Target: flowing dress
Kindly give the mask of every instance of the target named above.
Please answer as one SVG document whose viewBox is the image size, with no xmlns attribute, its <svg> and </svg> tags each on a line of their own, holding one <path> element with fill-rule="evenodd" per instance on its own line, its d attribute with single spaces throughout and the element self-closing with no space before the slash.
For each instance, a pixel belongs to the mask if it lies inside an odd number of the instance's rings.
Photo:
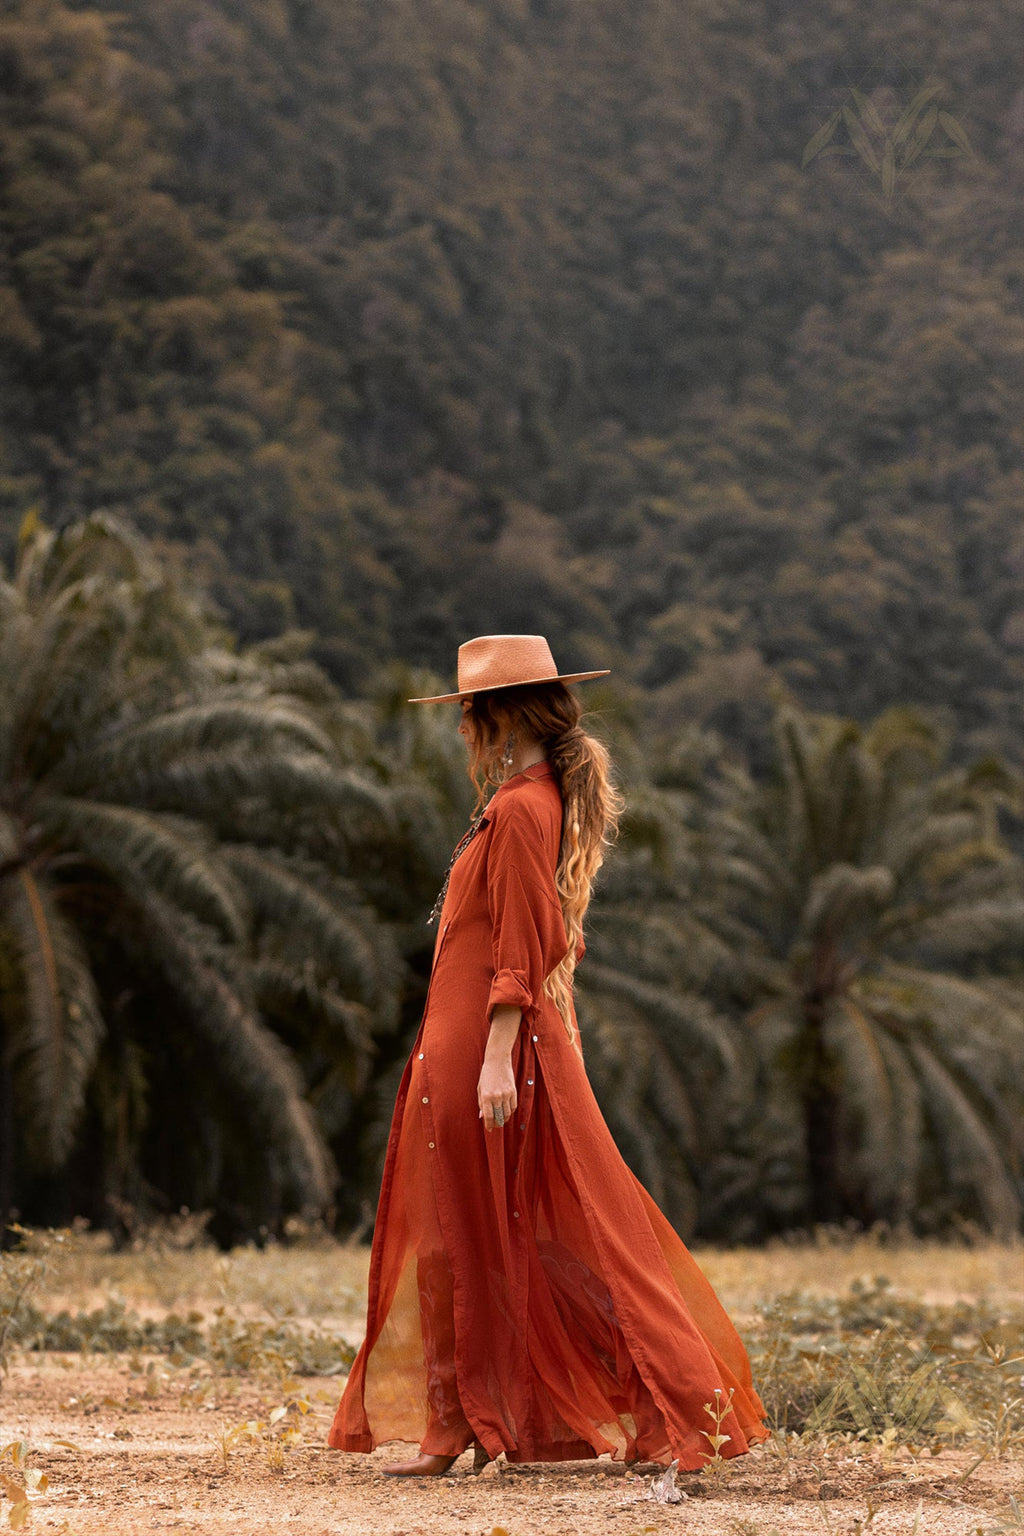
<svg viewBox="0 0 1024 1536">
<path fill-rule="evenodd" d="M 739 1455 L 767 1435 L 745 1348 L 715 1293 L 669 1222 L 623 1160 L 599 1109 L 584 1064 L 542 982 L 565 953 L 566 935 L 555 883 L 564 811 L 555 773 L 544 761 L 507 780 L 491 797 L 476 836 L 454 864 L 440 919 L 423 1018 L 399 1087 L 385 1161 L 369 1274 L 367 1328 L 328 1437 L 335 1448 L 362 1453 L 391 1440 L 419 1443 L 428 1454 L 456 1454 L 474 1442 L 514 1463 L 598 1457 L 704 1466 L 715 1426 L 705 1405 L 731 1401 L 721 1455 Z M 504 1128 L 487 1133 L 478 1115 L 477 1086 L 493 1007 L 517 1005 L 524 1013 L 511 1056 L 519 1105 Z"/>
</svg>

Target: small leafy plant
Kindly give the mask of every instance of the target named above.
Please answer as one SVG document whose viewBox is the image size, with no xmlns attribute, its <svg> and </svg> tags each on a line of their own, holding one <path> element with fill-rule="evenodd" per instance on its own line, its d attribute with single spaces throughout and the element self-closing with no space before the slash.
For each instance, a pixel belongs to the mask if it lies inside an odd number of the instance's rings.
<svg viewBox="0 0 1024 1536">
<path fill-rule="evenodd" d="M 703 1474 L 716 1479 L 722 1477 L 727 1459 L 722 1456 L 721 1447 L 733 1439 L 730 1435 L 722 1432 L 722 1422 L 732 1411 L 732 1399 L 735 1389 L 730 1387 L 727 1399 L 723 1405 L 722 1388 L 717 1388 L 714 1393 L 715 1403 L 704 1403 L 704 1411 L 711 1417 L 714 1427 L 713 1431 L 701 1430 L 701 1435 L 709 1441 L 712 1451 L 700 1453 L 706 1458 Z"/>
<path fill-rule="evenodd" d="M 44 1494 L 48 1486 L 48 1480 L 45 1473 L 29 1465 L 29 1446 L 23 1441 L 14 1441 L 0 1448 L 0 1488 L 10 1504 L 8 1515 L 8 1526 L 14 1530 L 21 1530 L 28 1522 L 31 1512 L 30 1494 Z"/>
</svg>

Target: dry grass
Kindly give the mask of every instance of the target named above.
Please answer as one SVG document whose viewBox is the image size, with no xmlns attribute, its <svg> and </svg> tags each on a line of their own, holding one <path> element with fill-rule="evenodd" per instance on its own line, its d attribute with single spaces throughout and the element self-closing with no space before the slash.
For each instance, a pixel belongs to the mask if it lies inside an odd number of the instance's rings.
<svg viewBox="0 0 1024 1536">
<path fill-rule="evenodd" d="M 143 1238 L 127 1250 L 114 1251 L 106 1234 L 78 1233 L 55 1265 L 47 1289 L 48 1309 L 90 1310 L 114 1297 L 142 1316 L 158 1316 L 170 1311 L 196 1310 L 206 1312 L 222 1306 L 238 1317 L 299 1318 L 331 1322 L 359 1332 L 364 1320 L 369 1249 L 365 1246 L 321 1241 L 291 1245 L 245 1246 L 223 1253 L 208 1244 L 180 1248 L 171 1241 Z"/>
<path fill-rule="evenodd" d="M 141 1313 L 225 1305 L 274 1317 L 345 1318 L 357 1327 L 362 1325 L 369 1246 L 321 1241 L 241 1247 L 224 1254 L 208 1245 L 180 1246 L 174 1239 L 146 1236 L 128 1250 L 114 1251 L 106 1234 L 76 1234 L 47 1288 L 53 1302 L 72 1308 L 89 1308 L 115 1294 Z M 882 1273 L 896 1293 L 910 1295 L 931 1306 L 961 1302 L 999 1307 L 1024 1303 L 1024 1239 L 1001 1242 L 983 1240 L 957 1246 L 931 1241 L 892 1240 L 869 1234 L 852 1237 L 826 1230 L 803 1242 L 778 1240 L 760 1248 L 726 1249 L 695 1244 L 692 1251 L 731 1314 L 753 1318 L 771 1296 L 795 1291 L 822 1296 L 847 1291 L 854 1282 L 871 1282 Z"/>
<path fill-rule="evenodd" d="M 692 1252 L 729 1310 L 736 1315 L 752 1315 L 761 1309 L 766 1297 L 785 1292 L 827 1295 L 847 1291 L 854 1282 L 871 1281 L 884 1274 L 894 1290 L 930 1305 L 950 1305 L 959 1301 L 996 1307 L 1020 1307 L 1024 1302 L 1024 1238 L 1003 1242 L 983 1240 L 957 1246 L 931 1241 L 896 1241 L 872 1234 L 851 1237 L 825 1230 L 808 1240 L 797 1242 L 778 1240 L 758 1249 L 725 1249 L 695 1246 Z"/>
<path fill-rule="evenodd" d="M 980 1444 L 996 1456 L 1024 1447 L 1024 1242 L 982 1242 L 954 1246 L 821 1231 L 809 1242 L 780 1242 L 758 1250 L 698 1249 L 695 1254 L 745 1338 L 772 1427 L 782 1435 L 849 1434 L 883 1443 Z M 204 1241 L 201 1226 L 184 1223 L 141 1236 L 128 1250 L 115 1251 L 104 1234 L 28 1235 L 25 1253 L 3 1258 L 17 1316 L 6 1324 L 10 1344 L 23 1349 L 95 1353 L 154 1352 L 178 1364 L 202 1360 L 219 1372 L 259 1375 L 334 1374 L 344 1369 L 363 1330 L 369 1249 L 315 1234 L 295 1243 L 220 1252 Z M 32 1297 L 24 1294 L 25 1264 L 38 1268 Z M 5 1301 L 0 1284 L 0 1325 Z"/>
</svg>

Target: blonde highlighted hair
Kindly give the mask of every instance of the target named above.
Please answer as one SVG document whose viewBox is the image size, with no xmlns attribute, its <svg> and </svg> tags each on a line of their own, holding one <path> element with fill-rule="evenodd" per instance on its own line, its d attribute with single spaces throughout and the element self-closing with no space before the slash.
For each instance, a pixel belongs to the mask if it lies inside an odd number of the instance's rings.
<svg viewBox="0 0 1024 1536">
<path fill-rule="evenodd" d="M 563 799 L 563 822 L 560 852 L 555 879 L 566 931 L 567 951 L 557 967 L 545 978 L 544 991 L 556 1003 L 571 1041 L 580 1050 L 573 1022 L 572 991 L 576 957 L 595 877 L 615 836 L 625 802 L 611 779 L 610 757 L 603 743 L 580 727 L 582 708 L 576 695 L 561 682 L 489 690 L 472 695 L 470 713 L 476 730 L 468 771 L 477 789 L 477 810 L 482 809 L 489 787 L 502 783 L 501 754 L 509 731 L 537 740 L 553 768 Z"/>
</svg>

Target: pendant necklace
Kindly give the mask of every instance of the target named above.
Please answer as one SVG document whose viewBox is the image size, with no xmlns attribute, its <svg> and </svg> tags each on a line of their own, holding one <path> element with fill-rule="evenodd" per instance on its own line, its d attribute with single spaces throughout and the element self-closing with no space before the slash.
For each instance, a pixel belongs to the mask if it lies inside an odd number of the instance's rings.
<svg viewBox="0 0 1024 1536">
<path fill-rule="evenodd" d="M 486 808 L 485 805 L 472 821 L 470 827 L 463 835 L 456 846 L 451 858 L 441 889 L 437 897 L 427 920 L 427 926 L 431 926 L 438 918 L 442 909 L 449 885 L 451 873 L 457 859 L 466 849 L 480 828 Z"/>
<path fill-rule="evenodd" d="M 452 854 L 443 884 L 427 919 L 427 926 L 432 926 L 440 915 L 449 885 L 452 870 L 455 863 L 479 831 L 490 802 L 489 800 L 472 820 L 470 826 L 459 841 Z M 505 778 L 499 788 L 511 778 L 526 772 L 526 767 Z M 527 767 L 535 766 L 530 763 Z"/>
</svg>

